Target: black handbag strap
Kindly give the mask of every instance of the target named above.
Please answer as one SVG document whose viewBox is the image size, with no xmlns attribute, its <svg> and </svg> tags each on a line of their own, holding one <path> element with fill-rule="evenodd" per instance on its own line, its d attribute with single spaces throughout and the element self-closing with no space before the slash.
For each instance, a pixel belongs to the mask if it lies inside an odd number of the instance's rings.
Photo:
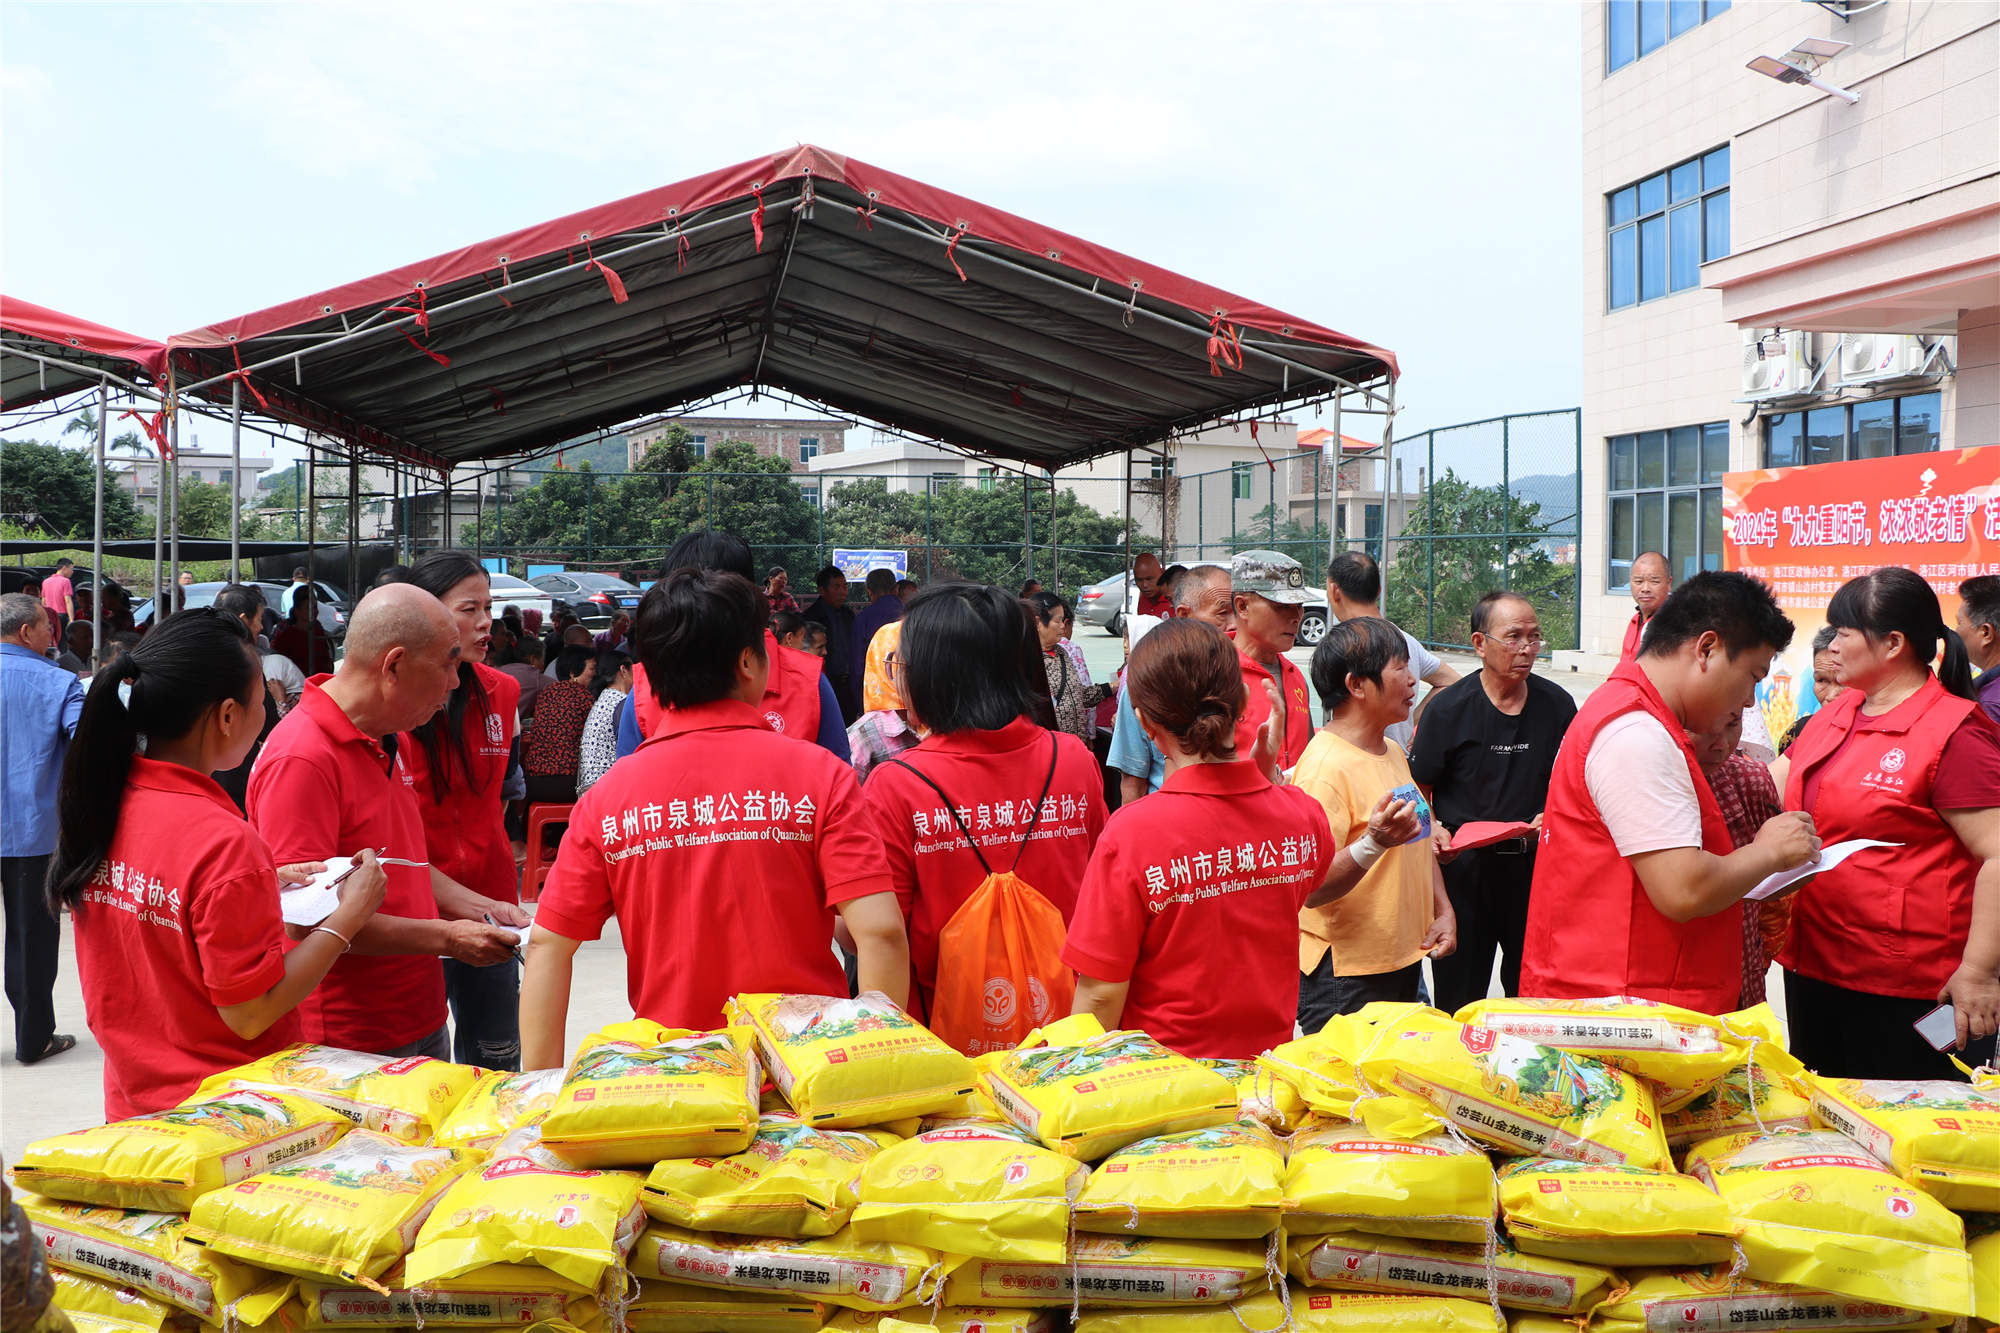
<svg viewBox="0 0 2000 1333">
<path fill-rule="evenodd" d="M 934 791 L 943 801 L 955 824 L 966 840 L 986 875 L 990 876 L 994 872 L 951 797 L 929 776 L 900 757 L 886 761 L 912 773 Z M 1054 734 L 1050 732 L 1051 754 L 1049 768 L 1040 794 L 1035 802 L 1031 818 L 1017 848 L 1014 860 L 1010 866 L 1010 873 L 1018 866 L 1033 833 L 1038 825 L 1042 806 L 1051 787 L 1060 747 Z"/>
</svg>

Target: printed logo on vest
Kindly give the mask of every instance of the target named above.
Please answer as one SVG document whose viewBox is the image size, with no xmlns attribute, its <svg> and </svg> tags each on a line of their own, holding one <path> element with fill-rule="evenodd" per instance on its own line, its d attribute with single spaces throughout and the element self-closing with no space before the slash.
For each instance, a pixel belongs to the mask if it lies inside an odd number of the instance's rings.
<svg viewBox="0 0 2000 1333">
<path fill-rule="evenodd" d="M 497 747 L 504 743 L 504 722 L 498 714 L 490 713 L 486 716 L 485 722 L 487 737 L 490 744 Z"/>
<path fill-rule="evenodd" d="M 772 710 L 765 713 L 764 718 L 774 732 L 782 734 L 786 731 L 785 719 L 779 712 Z"/>
<path fill-rule="evenodd" d="M 1887 773 L 1895 773 L 1900 771 L 1907 761 L 1907 755 L 1901 747 L 1891 749 L 1884 754 L 1880 761 L 1880 768 Z"/>
</svg>

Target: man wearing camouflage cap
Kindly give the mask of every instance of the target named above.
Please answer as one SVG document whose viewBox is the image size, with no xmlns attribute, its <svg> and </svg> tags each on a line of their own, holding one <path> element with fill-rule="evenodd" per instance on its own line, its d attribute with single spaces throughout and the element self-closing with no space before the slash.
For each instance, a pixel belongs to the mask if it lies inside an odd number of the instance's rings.
<svg viewBox="0 0 2000 1333">
<path fill-rule="evenodd" d="M 1277 732 L 1284 739 L 1276 761 L 1280 769 L 1291 769 L 1305 749 L 1313 730 L 1306 680 L 1301 670 L 1283 655 L 1295 644 L 1305 605 L 1319 601 L 1316 592 L 1307 587 L 1304 571 L 1296 560 L 1270 549 L 1239 552 L 1230 561 L 1231 588 L 1236 624 L 1235 642 L 1249 699 L 1237 727 L 1237 752 L 1240 759 L 1252 755 L 1257 733 L 1275 709 L 1279 715 Z"/>
</svg>

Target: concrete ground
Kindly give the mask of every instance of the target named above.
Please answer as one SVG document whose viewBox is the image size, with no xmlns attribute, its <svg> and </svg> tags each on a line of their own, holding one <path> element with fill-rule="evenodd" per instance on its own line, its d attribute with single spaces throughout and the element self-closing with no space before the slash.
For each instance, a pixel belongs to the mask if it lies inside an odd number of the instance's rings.
<svg viewBox="0 0 2000 1333">
<path fill-rule="evenodd" d="M 102 1122 L 102 1052 L 86 1026 L 70 933 L 65 929 L 55 999 L 59 1030 L 77 1036 L 75 1050 L 33 1066 L 23 1066 L 9 1058 L 0 1068 L 0 1154 L 8 1162 L 16 1161 L 23 1146 L 39 1138 Z M 625 956 L 614 922 L 602 940 L 582 946 L 577 962 L 569 1025 L 570 1042 L 601 1025 L 630 1018 L 625 985 Z M 1077 638 L 1096 681 L 1110 680 L 1122 658 L 1121 641 L 1088 627 Z M 1576 671 L 1543 669 L 1582 700 L 1604 677 Z M 1448 653 L 1444 658 L 1464 673 L 1477 669 L 1476 658 Z M 1299 649 L 1290 656 L 1304 669 L 1309 665 L 1310 650 Z M 1782 991 L 1773 986 L 1773 1003 L 1782 1011 Z M 1315 720 L 1321 714 L 1315 699 Z"/>
</svg>

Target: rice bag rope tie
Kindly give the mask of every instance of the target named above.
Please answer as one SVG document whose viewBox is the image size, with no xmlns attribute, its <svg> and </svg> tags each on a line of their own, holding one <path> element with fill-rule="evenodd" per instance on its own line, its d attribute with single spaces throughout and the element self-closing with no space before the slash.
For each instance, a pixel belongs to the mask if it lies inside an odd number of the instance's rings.
<svg viewBox="0 0 2000 1333">
<path fill-rule="evenodd" d="M 1278 1294 L 1285 1321 L 1281 1327 L 1289 1328 L 1293 1321 L 1293 1313 L 1286 1274 L 1279 1260 L 1280 1243 L 1283 1231 L 1282 1227 L 1271 1233 L 1267 1246 L 1264 1269 L 1267 1281 Z M 1242 1322 L 1239 1315 L 1238 1322 Z"/>
<path fill-rule="evenodd" d="M 1718 1020 L 1721 1028 L 1731 1036 L 1748 1042 L 1744 1056 L 1745 1084 L 1751 1111 L 1760 1133 L 1770 1133 L 1761 1115 L 1761 1098 L 1757 1084 L 1758 1070 L 1755 1058 L 1756 1049 L 1763 1039 L 1761 1035 L 1753 1031 L 1747 1034 L 1738 1032 L 1724 1016 Z"/>
<path fill-rule="evenodd" d="M 1080 1317 L 1081 1284 L 1080 1269 L 1080 1261 L 1077 1250 L 1077 1223 L 1072 1199 L 1072 1207 L 1069 1215 L 1067 1243 L 1072 1286 L 1072 1306 L 1071 1312 L 1072 1327 Z M 1136 1207 L 1133 1215 L 1136 1223 Z"/>
<path fill-rule="evenodd" d="M 913 1294 L 916 1298 L 917 1303 L 928 1307 L 935 1318 L 940 1315 L 944 1306 L 945 1289 L 944 1284 L 945 1276 L 941 1259 L 919 1274 Z M 931 1297 L 927 1300 L 922 1296 L 925 1282 L 934 1282 Z"/>
<path fill-rule="evenodd" d="M 1228 1303 L 1225 1307 L 1245 1333 L 1281 1333 L 1291 1327 L 1293 1321 L 1287 1288 L 1280 1286 L 1280 1297 L 1284 1315 L 1283 1321 L 1273 1329 L 1266 1330 L 1253 1328 L 1243 1317 L 1238 1308 L 1240 1302 L 1234 1301 Z"/>
<path fill-rule="evenodd" d="M 639 1279 L 622 1265 L 607 1270 L 600 1281 L 596 1297 L 599 1308 L 614 1329 L 622 1333 L 627 1328 L 630 1308 L 637 1298 L 640 1286 Z"/>
</svg>

